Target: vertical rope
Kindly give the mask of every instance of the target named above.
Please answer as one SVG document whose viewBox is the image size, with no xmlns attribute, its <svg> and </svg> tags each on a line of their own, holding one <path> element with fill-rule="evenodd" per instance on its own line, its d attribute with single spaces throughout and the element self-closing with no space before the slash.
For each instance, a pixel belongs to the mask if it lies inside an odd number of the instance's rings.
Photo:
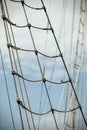
<svg viewBox="0 0 87 130">
<path fill-rule="evenodd" d="M 87 123 L 81 106 L 77 95 L 72 81 L 68 70 L 63 57 L 61 51 L 56 37 L 53 29 L 48 15 L 46 9 L 44 5 L 43 0 L 41 0 L 42 4 L 43 4 L 44 10 L 48 20 L 49 24 L 51 28 L 52 32 L 53 35 L 58 49 L 61 55 L 61 58 L 63 62 L 65 69 L 69 78 L 73 91 L 76 99 L 79 105 L 79 108 L 81 112 L 83 118 L 86 125 L 87 127 Z M 46 82 L 45 82 L 41 66 L 39 58 L 37 53 L 35 52 L 37 59 L 40 70 L 43 80 L 43 81 L 47 95 L 51 109 L 52 109 L 52 105 L 49 94 L 46 84 Z M 8 38 L 9 32 L 8 27 L 5 21 L 4 24 L 6 33 L 7 41 L 10 41 L 8 39 L 10 39 L 10 37 Z M 36 48 L 36 47 L 33 37 L 31 29 L 29 28 L 30 33 L 32 41 L 34 48 L 35 50 Z M 52 112 L 56 126 L 57 130 L 58 130 L 58 127 L 56 119 L 54 113 L 54 111 L 52 111 Z M 24 11 L 27 23 L 29 23 L 28 20 L 28 18 L 24 7 L 23 2 L 22 4 Z M 13 65 L 13 63 L 10 50 L 9 48 L 9 52 L 11 64 L 12 68 L 14 68 Z M 17 88 L 15 76 L 13 74 L 15 85 Z M 18 59 L 19 64 L 20 68 L 21 68 L 20 60 Z M 23 69 L 20 69 L 22 75 L 23 75 L 22 70 Z M 15 58 L 13 58 L 14 60 L 14 64 L 15 62 Z M 21 117 L 22 119 L 22 115 L 20 115 Z M 24 83 L 24 80 L 23 81 Z M 17 95 L 18 97 L 18 94 Z"/>
<path fill-rule="evenodd" d="M 27 89 L 26 89 L 26 85 L 24 79 L 21 80 L 23 81 L 24 89 L 26 94 L 27 102 L 28 102 L 28 106 L 31 111 L 30 101 L 29 101 L 29 97 L 28 97 Z M 17 50 L 16 50 L 16 55 L 17 55 L 18 63 L 19 64 L 20 72 L 22 76 L 23 76 L 22 68 L 21 67 L 19 56 Z M 14 43 L 14 45 L 16 45 L 15 38 L 14 37 L 13 31 L 11 25 L 10 25 L 11 33 L 12 33 L 13 43 Z M 28 127 L 30 129 L 29 119 L 28 119 L 28 116 L 26 110 L 25 110 L 26 118 L 27 118 Z M 33 124 L 34 130 L 36 130 L 36 128 L 35 128 L 35 124 L 33 119 L 33 116 L 32 113 L 30 113 Z M 5 1 L 6 10 L 7 10 L 7 15 L 10 20 L 9 13 L 8 12 L 7 6 Z M 22 93 L 22 89 L 21 89 L 22 99 L 24 103 L 24 98 Z M 20 81 L 19 82 L 20 83 Z M 17 67 L 16 68 L 17 68 Z M 17 70 L 17 69 L 16 70 Z M 18 79 L 19 79 L 19 78 Z M 21 86 L 21 85 L 20 86 Z M 24 104 L 25 104 L 25 103 Z"/>
<path fill-rule="evenodd" d="M 70 66 L 72 59 L 71 60 L 72 56 L 71 58 L 72 54 L 72 50 L 73 38 L 74 26 L 75 14 L 75 10 L 76 0 L 73 0 L 73 11 L 72 24 L 71 37 L 70 46 L 70 50 L 69 63 L 69 72 L 70 70 Z"/>
<path fill-rule="evenodd" d="M 62 55 L 58 42 L 56 37 L 52 26 L 48 15 L 44 4 L 43 0 L 41 0 L 41 2 L 44 8 L 44 11 L 48 20 L 49 23 L 52 30 L 52 33 L 54 37 L 57 47 L 61 55 L 61 58 L 64 65 L 66 71 L 69 79 L 70 81 L 70 83 L 72 87 L 74 93 L 79 106 L 80 106 L 79 108 L 81 112 L 82 116 L 86 126 L 87 128 L 87 121 L 86 120 L 81 106 L 79 100 L 73 85 L 73 82 L 72 81 L 69 73 L 67 67 L 65 63 L 65 61 Z"/>
<path fill-rule="evenodd" d="M 2 53 L 1 48 L 0 49 L 1 59 L 2 65 L 4 76 L 5 82 L 7 93 L 9 105 L 11 116 L 13 127 L 14 130 L 15 130 L 14 115 L 13 117 L 13 115 L 11 103 L 9 92 L 8 87 L 6 76 L 4 65 Z"/>
<path fill-rule="evenodd" d="M 79 58 L 79 67 L 78 70 L 76 71 L 76 69 L 74 68 L 73 77 L 74 77 L 74 87 L 76 90 L 77 84 L 78 84 L 78 79 L 79 79 L 80 71 L 82 66 L 82 62 L 83 62 L 83 53 L 82 52 L 84 52 L 84 50 L 83 50 L 83 46 L 79 44 L 82 44 L 83 42 L 82 40 L 81 43 L 80 43 L 80 41 L 79 41 L 79 35 L 81 35 L 81 34 L 79 34 L 79 31 L 78 31 L 78 39 L 77 38 L 76 53 L 75 53 L 75 60 L 74 60 L 74 63 L 76 63 L 76 61 L 78 61 L 78 58 Z M 78 30 L 80 29 L 80 26 L 82 26 L 82 23 L 84 25 L 84 21 L 82 22 L 82 14 L 83 13 L 82 10 L 84 9 L 82 8 L 82 0 L 81 0 L 81 5 L 80 5 L 80 18 L 79 18 L 79 27 L 78 27 Z M 76 98 L 72 91 L 72 93 L 71 101 L 73 105 L 72 107 L 74 107 Z M 75 119 L 73 119 L 72 123 L 73 123 L 73 126 L 72 129 L 74 129 L 74 126 L 76 126 L 74 125 L 76 123 L 74 122 L 75 121 Z M 81 48 L 81 51 L 79 52 L 79 46 L 82 46 Z M 75 118 L 75 113 L 74 113 L 73 118 Z M 79 57 L 78 57 L 78 54 L 80 53 Z M 84 32 L 82 34 L 84 36 Z M 67 120 L 68 120 L 68 116 L 67 116 Z M 66 125 L 66 122 L 65 122 L 65 125 Z M 76 72 L 78 73 L 76 74 Z M 84 26 L 83 26 L 84 29 Z M 84 39 L 84 38 L 83 38 Z M 79 53 L 78 53 L 79 52 Z M 73 100 L 74 100 L 74 101 Z M 73 112 L 72 113 L 73 113 Z"/>
<path fill-rule="evenodd" d="M 8 34 L 9 36 L 8 32 L 8 30 L 6 22 L 4 20 L 4 25 L 6 37 L 7 43 L 9 43 Z M 20 105 L 18 105 L 20 117 L 21 122 L 22 130 L 24 130 L 24 126 L 23 122 L 22 115 L 20 107 Z M 18 93 L 16 81 L 14 74 L 13 77 L 14 83 L 16 94 L 17 100 L 19 98 Z M 2 15 L 5 14 L 4 8 L 2 0 L 1 1 L 1 7 Z M 13 71 L 13 66 L 11 54 L 9 49 L 9 54 L 11 66 L 11 67 Z M 11 37 L 9 37 L 9 38 L 10 38 Z"/>
<path fill-rule="evenodd" d="M 82 65 L 82 63 L 84 59 L 84 53 L 83 55 L 84 52 L 84 28 L 85 23 L 84 23 L 85 19 L 84 20 L 85 16 L 84 13 L 86 13 L 82 11 L 84 10 L 83 7 L 83 1 L 81 0 L 80 13 L 79 27 L 79 31 L 81 26 L 82 26 L 82 31 L 83 31 L 82 36 L 81 44 L 80 42 L 79 44 L 79 40 L 77 41 L 77 43 L 76 54 L 74 64 L 75 62 L 74 66 L 78 60 L 78 57 L 79 59 L 79 69 L 78 67 L 77 72 L 75 66 L 74 67 L 73 73 L 74 83 L 75 81 L 75 86 L 77 86 L 79 78 Z M 72 120 L 73 130 L 74 130 L 75 124 L 75 112 L 72 112 Z M 73 94 L 73 99 L 72 104 L 74 108 L 75 104 L 76 99 L 74 95 Z M 79 53 L 79 46 L 81 46 L 81 50 Z M 79 36 L 80 38 L 79 34 L 80 36 L 79 32 L 78 30 L 78 38 L 79 39 Z M 84 24 L 83 27 L 82 24 Z M 85 6 L 85 1 L 84 4 Z M 82 43 L 83 45 L 81 45 Z M 78 56 L 79 54 L 79 57 Z"/>
<path fill-rule="evenodd" d="M 52 110 L 52 106 L 50 98 L 47 87 L 45 81 L 44 83 L 45 89 L 47 94 L 48 100 L 51 108 Z M 40 70 L 42 78 L 44 78 L 43 75 L 42 69 L 41 66 L 38 55 L 36 52 L 36 56 Z M 29 27 L 29 30 L 32 41 L 34 49 L 36 50 L 35 42 L 34 41 L 31 29 Z M 23 2 L 22 5 L 26 19 L 28 25 L 29 22 L 28 19 L 25 8 Z M 54 120 L 57 130 L 59 129 L 57 123 L 54 113 L 53 111 L 52 113 Z"/>
</svg>

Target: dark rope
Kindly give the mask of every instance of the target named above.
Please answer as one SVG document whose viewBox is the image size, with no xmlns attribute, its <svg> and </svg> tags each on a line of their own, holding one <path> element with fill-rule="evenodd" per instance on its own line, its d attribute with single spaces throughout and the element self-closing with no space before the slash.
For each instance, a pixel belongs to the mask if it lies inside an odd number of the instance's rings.
<svg viewBox="0 0 87 130">
<path fill-rule="evenodd" d="M 7 22 L 13 26 L 20 28 L 27 28 L 25 27 L 31 28 L 31 27 L 36 29 L 45 30 L 51 30 L 51 28 L 43 28 L 35 26 L 34 26 L 29 23 L 26 25 L 18 25 L 14 23 L 10 20 L 4 15 L 2 15 L 3 20 L 7 21 Z"/>
<path fill-rule="evenodd" d="M 43 8 L 44 7 L 37 8 L 30 6 L 27 4 L 26 4 L 24 0 L 16 1 L 18 0 L 11 0 L 9 1 L 21 3 L 27 7 L 35 10 L 42 10 Z"/>
<path fill-rule="evenodd" d="M 11 75 L 15 75 L 27 81 L 32 82 L 41 82 L 43 80 L 33 80 L 27 79 L 22 76 L 14 71 L 10 72 L 13 74 Z"/>
<path fill-rule="evenodd" d="M 53 109 L 53 108 L 47 111 L 48 112 L 41 113 L 37 113 L 30 110 L 24 105 L 23 105 L 22 101 L 19 100 L 21 99 L 17 99 L 17 103 L 24 109 L 25 109 L 31 113 L 35 115 L 45 115 L 51 112 L 53 113 L 56 112 L 65 113 L 74 111 L 78 109 L 80 107 L 78 106 L 72 109 L 64 111 Z"/>
<path fill-rule="evenodd" d="M 49 58 L 54 58 L 61 57 L 61 54 L 53 56 L 49 56 L 44 54 L 41 52 L 37 50 L 33 50 L 23 49 L 16 46 L 10 45 L 12 44 L 7 44 L 8 48 L 10 48 L 10 47 L 16 50 L 18 50 L 30 52 L 35 52 L 37 55 L 38 53 L 41 54 L 41 55 L 46 57 Z"/>
<path fill-rule="evenodd" d="M 46 84 L 45 82 L 44 84 L 47 95 L 50 106 L 52 109 L 52 105 L 50 97 L 48 91 Z M 36 47 L 34 39 L 32 33 L 31 29 L 29 27 L 29 31 L 31 38 L 34 49 L 36 50 Z M 38 62 L 39 68 L 43 79 L 43 74 L 40 62 L 38 55 L 36 53 L 36 57 Z M 23 4 L 22 5 L 24 12 L 27 23 L 28 25 L 29 22 L 25 8 Z M 56 119 L 54 113 L 52 113 L 53 117 L 57 130 L 58 130 L 58 127 Z"/>
<path fill-rule="evenodd" d="M 59 43 L 58 42 L 55 34 L 50 20 L 46 9 L 44 4 L 43 0 L 41 0 L 42 6 L 43 4 L 45 14 L 48 20 L 50 26 L 52 30 L 53 37 L 54 37 L 57 47 L 61 55 L 61 49 L 60 51 Z M 77 104 L 81 106 L 76 92 L 72 81 L 67 67 L 65 61 L 63 57 L 61 57 L 63 63 L 68 76 L 72 87 L 74 93 L 77 101 L 79 103 Z M 86 126 L 87 128 L 87 122 L 85 116 L 83 112 L 82 107 L 78 108 L 80 109 L 82 116 Z"/>
<path fill-rule="evenodd" d="M 54 82 L 49 80 L 45 78 L 37 80 L 32 80 L 25 78 L 24 77 L 13 70 L 11 71 L 12 75 L 15 75 L 27 81 L 32 82 L 39 82 L 43 81 L 44 83 L 47 82 L 53 84 L 64 84 L 70 82 L 69 80 L 65 81 L 60 80 L 62 81 L 60 82 Z"/>
</svg>

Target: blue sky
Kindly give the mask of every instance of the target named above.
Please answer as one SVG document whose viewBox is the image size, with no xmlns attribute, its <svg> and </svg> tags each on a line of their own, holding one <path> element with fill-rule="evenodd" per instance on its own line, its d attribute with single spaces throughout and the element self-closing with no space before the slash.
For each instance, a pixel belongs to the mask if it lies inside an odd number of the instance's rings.
<svg viewBox="0 0 87 130">
<path fill-rule="evenodd" d="M 63 6 L 63 0 L 59 1 L 60 0 L 44 0 L 50 19 L 60 46 L 62 52 L 67 66 L 69 69 L 69 61 L 70 63 L 70 74 L 73 79 L 73 73 L 74 67 L 73 67 L 75 56 L 76 45 L 78 37 L 78 32 L 80 12 L 80 0 L 76 0 L 75 17 L 74 21 L 73 40 L 71 57 L 72 57 L 70 62 L 70 58 L 71 36 L 72 25 L 73 11 L 73 0 L 69 1 L 70 0 L 65 0 L 66 5 L 65 3 Z M 13 78 L 11 74 L 11 68 L 9 56 L 7 46 L 6 47 L 7 42 L 6 40 L 3 22 L 1 16 L 0 19 L 0 26 L 1 30 L 0 35 L 0 47 L 2 51 L 3 58 L 6 75 L 9 90 L 12 107 L 16 129 L 22 130 L 21 129 L 20 119 L 19 116 L 18 107 L 16 101 L 16 94 L 15 92 Z M 41 107 L 43 112 L 44 112 L 50 109 L 50 105 L 49 104 L 44 86 L 42 82 L 38 83 L 30 83 L 26 81 L 25 81 L 29 98 L 30 100 L 31 107 L 33 111 L 39 112 L 40 106 L 40 100 L 42 99 L 42 102 Z M 1 60 L 0 58 L 0 130 L 12 130 L 12 123 L 11 118 L 6 89 L 3 72 Z M 64 67 L 60 58 L 56 59 L 56 61 L 53 59 L 46 58 L 40 55 L 39 56 L 40 61 L 41 65 L 43 71 L 45 66 L 45 75 L 47 79 L 57 82 L 63 80 L 67 80 L 66 71 L 65 73 Z M 59 53 L 56 48 L 57 48 L 53 37 L 51 32 L 49 30 L 48 32 L 34 29 L 32 29 L 32 33 L 34 37 L 36 48 L 41 52 L 51 56 L 56 54 L 57 56 Z M 28 78 L 29 79 L 36 80 L 41 79 L 41 76 L 37 61 L 37 60 L 34 53 L 18 51 L 19 56 L 21 65 L 23 72 L 24 77 Z M 86 102 L 87 94 L 86 88 L 87 70 L 87 66 L 86 68 L 87 62 L 87 30 L 87 23 L 86 23 L 84 31 L 85 32 L 85 36 L 84 40 L 85 46 L 84 45 L 85 55 L 84 62 L 82 65 L 79 78 L 79 82 L 77 85 L 77 89 L 76 87 L 78 97 L 83 108 L 86 118 L 87 120 L 87 112 L 86 114 L 87 106 Z M 66 108 L 69 108 L 71 94 L 71 90 L 72 90 L 70 85 L 53 85 L 47 82 L 47 86 L 53 108 L 57 109 L 58 108 L 64 110 L 66 93 L 66 89 L 68 86 L 68 99 L 67 103 L 68 107 Z M 18 25 L 26 25 L 26 21 L 23 10 L 20 3 L 14 3 L 8 0 L 7 1 L 7 6 L 9 11 L 10 19 L 15 23 Z M 15 27 L 13 27 L 14 37 L 15 37 L 16 45 L 21 48 L 29 49 L 33 49 L 32 41 L 27 28 L 21 29 L 19 29 Z M 45 15 L 43 11 L 35 11 L 30 9 L 26 7 L 27 14 L 31 24 L 37 26 L 42 27 L 46 27 L 47 25 L 47 20 Z M 56 130 L 52 115 L 53 114 L 49 114 L 45 117 L 45 116 L 41 117 L 40 129 L 42 130 L 42 128 L 45 130 L 52 129 Z M 56 113 L 55 115 L 58 122 L 59 128 L 62 129 L 63 124 L 64 114 Z M 81 113 L 77 111 L 76 120 L 76 125 L 78 121 L 82 124 L 79 126 L 79 130 L 83 127 L 84 129 L 85 130 L 85 125 L 82 119 Z M 31 0 L 30 1 L 26 0 L 26 4 L 27 3 L 32 6 L 37 7 L 41 7 L 41 3 L 40 0 L 39 1 Z M 22 109 L 23 118 L 25 129 L 27 130 L 27 125 L 24 110 Z M 26 99 L 25 92 L 23 87 L 22 80 L 21 81 L 22 90 L 23 92 L 26 105 L 27 107 L 28 105 Z M 38 116 L 34 116 L 34 118 L 36 126 L 38 125 L 39 118 Z M 17 85 L 20 99 L 22 100 L 22 99 L 19 87 L 17 81 Z M 54 74 L 52 70 L 54 64 L 55 65 L 54 72 Z M 31 120 L 30 121 L 30 122 L 32 130 L 33 130 Z M 86 12 L 86 21 L 87 19 L 87 10 Z M 18 64 L 17 58 L 16 56 L 16 64 L 17 62 Z M 1 15 L 1 8 L 0 10 L 0 17 Z M 15 57 L 16 55 L 15 51 L 14 50 Z M 42 98 L 41 96 L 41 90 L 42 92 Z M 30 118 L 30 113 L 28 113 L 28 114 Z M 77 130 L 78 125 L 75 129 Z M 79 119 L 78 118 L 78 114 L 79 116 L 80 114 Z M 46 123 L 45 125 L 45 120 L 46 118 Z M 69 122 L 71 125 L 71 120 Z M 20 68 L 17 65 L 18 69 Z M 68 117 L 71 118 L 71 115 Z M 45 127 L 44 129 L 44 123 Z M 60 96 L 63 95 L 62 97 Z"/>
</svg>

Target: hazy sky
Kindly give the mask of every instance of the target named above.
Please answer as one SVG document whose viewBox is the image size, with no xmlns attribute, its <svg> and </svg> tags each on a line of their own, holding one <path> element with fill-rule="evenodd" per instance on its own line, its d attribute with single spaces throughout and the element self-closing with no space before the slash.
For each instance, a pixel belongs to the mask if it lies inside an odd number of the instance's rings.
<svg viewBox="0 0 87 130">
<path fill-rule="evenodd" d="M 69 1 L 70 0 L 44 0 L 48 14 L 55 32 L 60 47 L 67 66 L 69 70 L 69 62 L 70 64 L 70 74 L 73 79 L 73 67 L 75 56 L 76 47 L 78 38 L 78 33 L 80 13 L 80 0 L 76 0 L 74 20 L 73 36 L 72 43 L 72 50 L 70 49 L 71 45 L 72 22 L 73 20 L 73 0 Z M 11 68 L 9 56 L 8 51 L 6 44 L 7 44 L 4 27 L 3 22 L 1 16 L 1 7 L 0 10 L 0 47 L 2 51 L 5 70 L 6 70 L 7 83 L 8 83 L 9 90 L 14 118 L 15 125 L 17 130 L 21 130 L 20 118 L 19 117 L 18 107 L 16 101 L 16 94 L 15 92 L 13 79 L 11 73 Z M 38 83 L 32 83 L 25 81 L 32 111 L 37 112 L 39 112 L 40 106 L 41 105 L 42 112 L 48 111 L 50 108 L 49 102 L 48 101 L 46 92 L 44 86 L 42 82 Z M 0 130 L 12 130 L 12 124 L 9 106 L 8 103 L 7 93 L 4 78 L 1 60 L 1 56 L 0 58 Z M 32 29 L 31 28 L 34 39 L 37 50 L 38 50 L 43 53 L 51 56 L 60 54 L 55 43 L 55 41 L 51 32 L 52 31 L 46 31 L 34 29 Z M 45 69 L 45 75 L 46 79 L 51 80 L 55 82 L 59 82 L 62 80 L 67 80 L 66 71 L 65 73 L 64 67 L 60 58 L 56 59 L 57 60 L 46 58 L 43 56 L 39 55 L 42 70 L 44 71 L 44 67 Z M 41 79 L 40 69 L 39 68 L 35 53 L 24 52 L 18 51 L 19 56 L 21 65 L 23 72 L 24 77 L 28 79 L 35 80 Z M 47 82 L 47 86 L 51 101 L 53 108 L 57 109 L 58 108 L 64 110 L 65 104 L 65 100 L 66 96 L 67 86 L 69 87 L 68 92 L 68 107 L 66 108 L 69 108 L 71 94 L 71 90 L 72 90 L 70 85 L 55 85 L 48 83 Z M 82 68 L 80 73 L 78 87 L 79 85 L 79 92 L 77 87 L 77 93 L 83 108 L 84 112 L 84 114 L 87 108 L 85 100 L 87 97 L 86 85 L 87 73 L 87 67 L 86 69 L 87 61 L 87 30 L 87 23 L 86 23 L 84 31 L 85 31 L 85 36 L 84 40 L 85 46 L 85 55 L 84 64 L 83 62 L 84 69 Z M 11 2 L 10 0 L 6 0 L 7 5 L 10 17 L 10 20 L 18 25 L 25 25 L 27 24 L 21 3 Z M 12 27 L 14 34 L 15 40 L 18 47 L 27 49 L 31 50 L 34 49 L 31 38 L 29 32 L 28 28 L 24 28 L 20 29 L 15 27 Z M 36 11 L 25 7 L 29 21 L 33 26 L 42 27 L 47 27 L 48 24 L 47 19 L 43 10 L 39 11 Z M 52 114 L 49 114 L 46 116 L 41 117 L 40 128 L 40 130 L 56 130 Z M 80 116 L 76 115 L 76 123 L 78 123 L 78 121 L 80 125 L 75 127 L 76 130 L 78 130 L 76 129 L 82 130 L 82 126 L 85 130 L 85 125 L 81 117 L 81 113 L 80 112 Z M 26 0 L 25 2 L 29 5 L 33 6 L 34 7 L 42 7 L 41 2 L 40 0 Z M 58 123 L 60 130 L 62 129 L 64 118 L 64 114 L 60 114 L 56 113 L 55 115 L 58 122 Z M 27 126 L 25 114 L 23 109 L 20 110 L 22 110 L 24 125 L 25 129 L 27 130 Z M 23 92 L 26 106 L 28 107 L 28 105 L 26 99 L 25 92 L 23 87 L 22 80 L 21 81 L 22 90 Z M 34 116 L 35 124 L 37 126 L 38 126 L 39 118 L 38 116 Z M 19 85 L 17 84 L 19 96 L 22 101 L 21 93 L 20 92 Z M 18 69 L 19 69 L 18 62 L 16 57 L 16 61 Z M 31 121 L 30 119 L 30 123 L 32 130 L 33 130 Z M 82 84 L 83 83 L 84 88 L 85 89 L 81 88 Z M 87 112 L 85 115 L 87 120 Z M 55 66 L 54 71 L 53 70 L 53 66 Z M 14 50 L 15 57 L 16 55 L 15 51 Z M 79 113 L 79 110 L 77 110 L 77 113 Z M 30 118 L 30 112 L 29 114 L 28 112 L 29 116 Z M 71 60 L 70 57 L 70 53 L 71 55 Z M 71 121 L 68 122 L 71 124 Z M 87 15 L 87 10 L 86 13 Z"/>
</svg>

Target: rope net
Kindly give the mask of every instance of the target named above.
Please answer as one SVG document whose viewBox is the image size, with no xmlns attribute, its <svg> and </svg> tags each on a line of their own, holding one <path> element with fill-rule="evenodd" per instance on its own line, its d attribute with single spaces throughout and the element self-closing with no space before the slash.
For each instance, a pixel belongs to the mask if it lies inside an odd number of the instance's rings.
<svg viewBox="0 0 87 130">
<path fill-rule="evenodd" d="M 14 7 L 18 9 L 18 6 L 21 11 L 23 17 L 15 15 L 16 19 L 16 21 L 11 18 L 10 15 L 11 15 L 9 11 L 8 4 L 5 0 L 1 1 L 1 5 L 2 17 L 4 25 L 7 45 L 11 67 L 11 73 L 13 77 L 15 93 L 16 93 L 16 100 L 18 107 L 20 119 L 21 129 L 26 129 L 30 130 L 34 129 L 35 130 L 39 129 L 38 130 L 43 128 L 44 130 L 49 128 L 59 130 L 60 128 L 60 118 L 64 118 L 64 114 L 69 113 L 75 112 L 79 110 L 82 117 L 85 125 L 87 126 L 87 122 L 82 107 L 75 89 L 74 84 L 72 80 L 66 64 L 64 58 L 64 56 L 61 50 L 53 27 L 48 14 L 44 3 L 43 0 L 39 1 L 41 3 L 39 7 L 34 7 L 29 5 L 26 1 L 22 0 L 21 1 L 15 0 L 10 0 L 9 3 Z M 73 108 L 71 105 L 68 109 L 65 109 L 65 99 L 62 101 L 61 106 L 62 106 L 59 110 L 58 105 L 60 100 L 61 94 L 61 93 L 66 86 L 67 84 L 70 89 L 68 95 L 69 93 L 68 99 L 72 98 L 70 94 L 72 90 L 74 96 L 76 100 L 76 103 Z M 35 18 L 39 19 L 39 15 L 41 16 L 40 21 L 41 19 L 41 26 L 38 25 L 38 21 L 37 24 L 34 19 L 32 21 L 32 17 L 29 14 L 33 15 L 36 17 Z M 66 121 L 64 125 L 64 130 L 66 126 L 70 126 L 72 128 Z M 70 101 L 71 100 L 67 100 L 67 106 L 69 106 Z M 20 23 L 19 25 L 15 22 L 19 19 Z M 53 126 L 49 126 L 51 122 Z M 78 66 L 74 64 L 76 68 Z M 59 115 L 63 115 L 60 117 L 59 119 Z M 24 21 L 22 25 L 22 23 L 23 19 Z M 34 12 L 37 13 L 34 15 Z M 47 41 L 44 40 L 47 38 Z M 49 26 L 45 26 L 49 24 Z M 28 12 L 31 11 L 31 13 Z"/>
</svg>

